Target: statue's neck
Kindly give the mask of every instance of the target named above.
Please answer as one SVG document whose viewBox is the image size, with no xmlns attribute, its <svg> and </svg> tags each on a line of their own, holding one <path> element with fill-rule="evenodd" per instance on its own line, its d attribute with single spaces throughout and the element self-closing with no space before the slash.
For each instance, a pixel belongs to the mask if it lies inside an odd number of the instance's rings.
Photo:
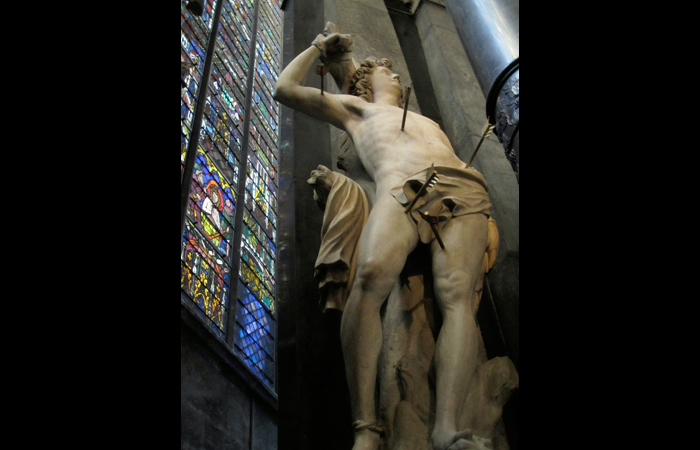
<svg viewBox="0 0 700 450">
<path fill-rule="evenodd" d="M 373 92 L 373 103 L 379 105 L 398 106 L 398 100 L 394 94 L 388 93 L 384 93 L 374 94 Z"/>
</svg>

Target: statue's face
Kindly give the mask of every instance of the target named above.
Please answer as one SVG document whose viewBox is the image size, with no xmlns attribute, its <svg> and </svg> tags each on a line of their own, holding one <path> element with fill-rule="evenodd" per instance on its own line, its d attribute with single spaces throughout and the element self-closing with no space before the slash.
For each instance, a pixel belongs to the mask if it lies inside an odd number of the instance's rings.
<svg viewBox="0 0 700 450">
<path fill-rule="evenodd" d="M 378 96 L 378 94 L 388 92 L 396 96 L 397 103 L 401 93 L 400 75 L 394 73 L 388 68 L 379 66 L 372 71 L 371 78 L 373 96 Z"/>
</svg>

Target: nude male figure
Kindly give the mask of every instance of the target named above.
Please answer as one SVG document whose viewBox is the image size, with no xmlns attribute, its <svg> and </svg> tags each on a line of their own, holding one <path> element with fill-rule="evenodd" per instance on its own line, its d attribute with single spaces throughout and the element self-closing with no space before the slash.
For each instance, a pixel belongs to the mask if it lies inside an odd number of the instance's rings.
<svg viewBox="0 0 700 450">
<path fill-rule="evenodd" d="M 374 401 L 378 359 L 382 344 L 380 311 L 407 259 L 419 241 L 418 227 L 390 191 L 408 177 L 432 165 L 464 169 L 466 164 L 456 156 L 447 137 L 436 123 L 416 113 L 408 112 L 404 131 L 400 131 L 403 113 L 399 100 L 403 91 L 398 76 L 385 67 L 378 66 L 371 71 L 371 103 L 352 95 L 337 95 L 304 86 L 309 71 L 320 56 L 341 55 L 352 43 L 350 36 L 334 33 L 326 37 L 319 35 L 312 46 L 297 56 L 281 73 L 275 88 L 274 99 L 291 108 L 331 124 L 348 133 L 367 172 L 376 183 L 376 200 L 360 237 L 356 277 L 342 317 L 341 337 L 351 398 L 353 416 L 356 421 L 354 450 L 378 450 L 381 434 L 357 423 L 375 424 L 377 420 Z M 477 365 L 477 330 L 472 309 L 472 296 L 487 245 L 487 215 L 469 214 L 451 218 L 440 232 L 446 250 L 442 250 L 435 239 L 431 243 L 435 292 L 444 320 L 436 345 L 435 359 L 436 377 L 436 422 L 431 438 L 434 450 L 482 449 L 484 442 L 490 447 L 490 441 L 472 437 L 468 430 L 458 431 L 459 416 Z"/>
</svg>

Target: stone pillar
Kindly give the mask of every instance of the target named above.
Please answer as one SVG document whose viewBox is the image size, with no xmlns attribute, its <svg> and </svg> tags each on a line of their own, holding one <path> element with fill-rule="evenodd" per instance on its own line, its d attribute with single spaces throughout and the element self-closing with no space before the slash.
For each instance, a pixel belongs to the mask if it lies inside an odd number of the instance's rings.
<svg viewBox="0 0 700 450">
<path fill-rule="evenodd" d="M 346 423 L 351 421 L 349 401 L 339 338 L 340 313 L 321 314 L 318 304 L 319 296 L 317 283 L 314 278 L 314 265 L 319 245 L 323 215 L 314 201 L 311 188 L 306 182 L 310 172 L 320 164 L 331 166 L 330 130 L 327 124 L 280 105 L 279 231 L 278 342 L 279 448 L 287 450 L 325 450 L 330 448 L 352 448 L 353 435 Z M 287 0 L 284 5 L 284 21 L 283 68 L 297 55 L 309 47 L 317 34 L 323 30 L 325 23 L 323 3 L 311 0 Z M 320 89 L 320 78 L 310 73 L 306 84 Z"/>
<path fill-rule="evenodd" d="M 443 0 L 452 18 L 458 34 L 486 99 L 486 113 L 492 124 L 496 124 L 496 132 L 505 149 L 508 159 L 519 178 L 518 134 L 519 126 L 519 0 Z"/>
</svg>

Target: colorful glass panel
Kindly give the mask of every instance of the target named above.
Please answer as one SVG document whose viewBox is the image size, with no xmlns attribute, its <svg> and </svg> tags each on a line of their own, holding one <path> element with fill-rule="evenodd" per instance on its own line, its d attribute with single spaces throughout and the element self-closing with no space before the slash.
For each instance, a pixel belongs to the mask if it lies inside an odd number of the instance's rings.
<svg viewBox="0 0 700 450">
<path fill-rule="evenodd" d="M 236 340 L 242 352 L 245 347 L 246 364 L 265 382 L 274 383 L 274 345 L 269 344 L 273 339 L 276 327 L 276 273 L 277 175 L 279 107 L 271 97 L 280 71 L 279 63 L 280 19 L 272 11 L 279 4 L 260 0 L 255 51 L 250 120 L 245 189 L 243 193 L 244 217 L 241 242 L 238 299 L 241 307 L 236 310 L 237 325 Z M 254 313 L 255 322 L 251 317 Z"/>
<path fill-rule="evenodd" d="M 240 275 L 243 282 L 268 309 L 273 315 L 275 311 L 275 304 L 273 296 L 274 288 L 274 280 L 265 266 L 263 266 L 247 248 L 243 247 L 241 251 Z"/>
<path fill-rule="evenodd" d="M 264 266 L 269 268 L 269 271 L 274 280 L 275 274 L 276 248 L 271 239 L 263 232 L 261 227 L 248 211 L 244 211 L 243 240 L 243 244 L 259 258 Z"/>
<path fill-rule="evenodd" d="M 248 175 L 246 179 L 246 195 L 249 195 L 253 201 L 250 204 L 253 211 L 260 209 L 265 217 L 269 220 L 270 225 L 276 229 L 276 218 L 277 204 L 276 199 L 274 181 L 270 179 L 262 163 L 252 154 L 248 154 L 248 168 L 247 166 Z M 266 225 L 266 230 L 271 228 Z M 247 199 L 245 204 L 249 204 Z"/>
<path fill-rule="evenodd" d="M 218 333 L 223 337 L 224 333 L 226 310 L 226 303 L 229 280 L 230 268 L 214 247 L 197 229 L 190 220 L 187 220 L 184 234 L 182 238 L 181 257 L 181 288 L 189 297 L 192 302 L 204 313 Z"/>
<path fill-rule="evenodd" d="M 181 287 L 223 336 L 225 332 L 225 318 L 227 311 L 227 293 L 231 272 L 230 261 L 236 196 L 235 192 L 214 163 L 200 146 L 195 162 L 187 210 L 186 225 L 181 256 L 182 266 L 182 278 Z"/>
<path fill-rule="evenodd" d="M 243 284 L 239 283 L 236 307 L 236 330 L 234 334 L 235 350 L 244 361 L 263 382 L 273 388 L 275 381 L 275 368 L 274 357 L 275 353 L 274 336 L 276 332 L 276 322 L 253 294 Z"/>
<path fill-rule="evenodd" d="M 230 332 L 234 337 L 234 351 L 267 386 L 275 388 L 276 280 L 277 191 L 279 106 L 271 96 L 280 71 L 281 16 L 278 0 L 261 0 L 257 18 L 253 18 L 254 4 L 253 0 L 223 0 L 219 27 L 211 33 L 212 16 L 216 3 L 209 0 L 202 18 L 194 17 L 182 4 L 181 59 L 193 63 L 181 101 L 181 171 L 193 127 L 194 103 L 199 91 L 209 35 L 215 36 L 216 44 L 212 58 L 212 70 L 206 93 L 198 144 L 181 252 L 181 289 L 197 307 L 195 311 L 210 322 L 213 329 L 223 337 Z M 232 255 L 237 199 L 241 193 L 244 205 L 239 255 Z M 251 90 L 250 126 L 243 130 L 244 110 L 247 90 Z M 240 258 L 235 298 L 231 290 L 233 257 Z M 241 158 L 247 158 L 244 193 L 238 192 Z M 234 330 L 226 330 L 226 314 L 235 313 Z M 241 146 L 245 132 L 249 134 L 247 153 Z M 253 83 L 247 84 L 248 68 L 253 64 Z M 257 20 L 257 31 L 253 33 L 253 20 Z M 233 296 L 229 307 L 228 292 Z"/>
<path fill-rule="evenodd" d="M 209 0 L 204 8 L 202 16 L 194 16 L 186 7 L 186 2 L 181 0 L 181 61 L 191 65 L 183 77 L 186 87 L 182 89 L 181 96 L 181 174 L 184 167 L 187 146 L 189 142 L 195 105 L 205 61 L 207 47 L 213 19 L 213 8 L 218 0 Z"/>
<path fill-rule="evenodd" d="M 204 112 L 204 118 L 200 134 L 200 143 L 207 152 L 208 156 L 213 160 L 220 169 L 225 178 L 235 189 L 237 186 L 241 154 L 240 149 L 240 143 L 241 133 L 234 124 L 232 117 L 215 98 L 208 96 Z"/>
</svg>

